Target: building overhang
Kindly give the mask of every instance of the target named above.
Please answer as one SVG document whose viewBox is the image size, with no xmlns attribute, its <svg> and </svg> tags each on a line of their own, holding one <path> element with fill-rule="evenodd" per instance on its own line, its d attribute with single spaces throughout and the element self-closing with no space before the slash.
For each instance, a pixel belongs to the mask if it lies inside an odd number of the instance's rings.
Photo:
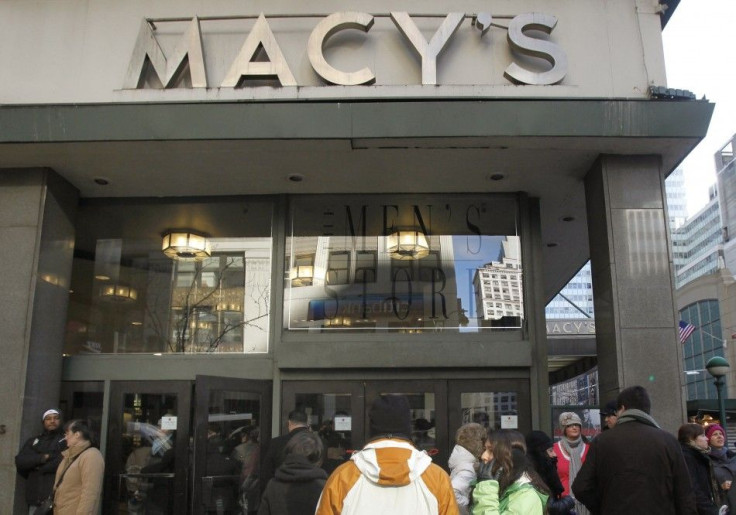
<svg viewBox="0 0 736 515">
<path fill-rule="evenodd" d="M 706 134 L 714 105 L 706 101 L 632 100 L 566 100 L 466 99 L 453 100 L 301 101 L 1 106 L 0 111 L 0 168 L 50 167 L 78 189 L 82 197 L 245 195 L 339 193 L 522 192 L 540 199 L 544 264 L 544 295 L 549 301 L 589 257 L 583 178 L 600 154 L 660 155 L 665 174 L 674 169 Z M 303 177 L 301 183 L 288 180 L 295 173 Z"/>
</svg>

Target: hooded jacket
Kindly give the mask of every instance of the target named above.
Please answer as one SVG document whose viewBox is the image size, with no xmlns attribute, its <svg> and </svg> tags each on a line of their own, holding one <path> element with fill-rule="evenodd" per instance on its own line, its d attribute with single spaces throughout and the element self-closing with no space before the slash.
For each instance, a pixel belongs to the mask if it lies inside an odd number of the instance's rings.
<svg viewBox="0 0 736 515">
<path fill-rule="evenodd" d="M 387 513 L 421 515 L 457 515 L 458 510 L 449 477 L 440 467 L 434 464 L 426 453 L 418 450 L 408 440 L 385 438 L 372 441 L 352 456 L 351 460 L 337 468 L 327 481 L 317 508 L 316 515 L 374 515 L 378 513 Z"/>
<path fill-rule="evenodd" d="M 263 495 L 257 515 L 313 515 L 327 478 L 326 472 L 301 455 L 291 454 L 286 456 L 281 466 L 276 470 L 274 478 L 270 480 Z"/>
<path fill-rule="evenodd" d="M 460 445 L 455 445 L 449 459 L 448 464 L 451 472 L 450 477 L 456 501 L 461 511 L 467 514 L 470 501 L 471 484 L 475 482 L 477 475 L 475 464 L 479 461 L 470 451 Z"/>
</svg>

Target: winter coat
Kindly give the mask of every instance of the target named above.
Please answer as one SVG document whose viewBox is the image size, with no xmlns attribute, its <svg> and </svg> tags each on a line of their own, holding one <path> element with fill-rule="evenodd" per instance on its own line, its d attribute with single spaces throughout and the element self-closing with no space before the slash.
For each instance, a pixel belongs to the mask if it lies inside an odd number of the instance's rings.
<svg viewBox="0 0 736 515">
<path fill-rule="evenodd" d="M 458 510 L 449 476 L 438 466 L 432 463 L 431 459 L 425 452 L 417 450 L 409 441 L 399 438 L 382 438 L 371 442 L 352 456 L 351 460 L 337 468 L 328 479 L 319 502 L 316 515 L 364 515 L 387 514 L 437 515 L 457 515 Z"/>
<path fill-rule="evenodd" d="M 736 453 L 728 449 L 725 454 L 720 455 L 711 451 L 708 455 L 712 462 L 716 479 L 719 486 L 725 481 L 730 481 L 736 483 Z M 736 486 L 735 484 L 732 488 L 726 491 L 721 490 L 721 495 L 724 500 L 729 506 L 732 512 L 736 511 Z"/>
<path fill-rule="evenodd" d="M 456 501 L 461 513 L 468 513 L 470 501 L 471 485 L 476 481 L 476 464 L 479 460 L 472 453 L 465 448 L 459 445 L 455 445 L 448 462 L 450 470 L 450 477 Z"/>
<path fill-rule="evenodd" d="M 561 495 L 566 496 L 570 495 L 570 486 L 573 478 L 570 478 L 570 462 L 571 458 L 562 446 L 561 441 L 559 441 L 554 444 L 553 448 L 556 456 L 557 456 L 557 470 L 559 478 L 564 490 Z M 582 440 L 580 444 L 581 448 L 581 463 L 585 462 L 590 446 L 591 445 Z"/>
<path fill-rule="evenodd" d="M 638 410 L 626 410 L 619 418 L 615 427 L 599 435 L 592 443 L 586 459 L 571 488 L 578 501 L 582 502 L 591 512 L 601 515 L 630 515 L 635 514 L 660 515 L 696 515 L 695 499 L 688 472 L 679 442 L 670 434 L 660 429 L 650 415 Z"/>
<path fill-rule="evenodd" d="M 277 469 L 274 477 L 267 486 L 261 501 L 258 515 L 313 515 L 327 478 L 326 472 L 311 462 L 304 456 L 291 454 L 286 456 L 281 466 Z"/>
<path fill-rule="evenodd" d="M 695 496 L 697 511 L 698 515 L 718 515 L 718 510 L 723 503 L 720 502 L 720 489 L 716 481 L 711 461 L 705 453 L 694 448 L 691 445 L 681 444 L 683 454 L 690 476 Z"/>
<path fill-rule="evenodd" d="M 25 498 L 28 505 L 38 505 L 51 494 L 54 484 L 54 479 L 58 466 L 62 459 L 62 451 L 66 449 L 66 443 L 63 437 L 63 430 L 59 430 L 50 432 L 46 431 L 26 441 L 15 459 L 16 468 L 19 474 L 26 479 L 25 490 Z M 44 460 L 45 454 L 49 454 L 49 460 Z"/>
<path fill-rule="evenodd" d="M 473 502 L 472 515 L 543 515 L 548 498 L 546 494 L 538 492 L 532 485 L 529 477 L 525 474 L 508 487 L 501 498 L 499 498 L 499 483 L 495 480 L 485 480 L 478 483 L 473 492 Z"/>
<path fill-rule="evenodd" d="M 62 481 L 56 491 L 54 498 L 54 515 L 97 515 L 100 506 L 102 491 L 104 471 L 104 460 L 100 451 L 86 441 L 62 452 L 63 458 L 57 470 L 55 484 L 64 473 Z"/>
<path fill-rule="evenodd" d="M 283 461 L 285 448 L 287 444 L 294 435 L 302 431 L 308 431 L 309 427 L 297 427 L 287 434 L 276 437 L 270 440 L 261 468 L 260 475 L 261 485 L 264 490 L 270 480 L 274 476 L 275 472 Z"/>
</svg>

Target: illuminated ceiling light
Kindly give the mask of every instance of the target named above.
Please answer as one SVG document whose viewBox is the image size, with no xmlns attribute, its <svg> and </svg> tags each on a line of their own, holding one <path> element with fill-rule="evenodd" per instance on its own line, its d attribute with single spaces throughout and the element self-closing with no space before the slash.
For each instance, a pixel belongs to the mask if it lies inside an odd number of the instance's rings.
<svg viewBox="0 0 736 515">
<path fill-rule="evenodd" d="M 165 255 L 172 259 L 184 261 L 199 261 L 211 256 L 210 242 L 206 236 L 192 231 L 183 230 L 181 231 L 168 231 L 163 236 L 162 249 Z"/>
<path fill-rule="evenodd" d="M 136 301 L 138 297 L 138 293 L 137 290 L 129 286 L 122 284 L 114 284 L 103 287 L 100 292 L 100 299 L 106 302 L 117 303 L 131 303 Z"/>
<path fill-rule="evenodd" d="M 235 303 L 220 302 L 216 304 L 215 309 L 218 312 L 241 312 L 243 307 L 239 304 Z"/>
<path fill-rule="evenodd" d="M 421 259 L 429 255 L 429 245 L 425 234 L 419 230 L 415 229 L 397 229 L 387 237 L 387 251 L 392 259 L 403 260 L 416 260 Z"/>
<path fill-rule="evenodd" d="M 100 281 L 108 281 L 112 278 L 110 276 L 102 274 L 98 274 L 94 276 L 95 278 L 96 279 Z"/>
<path fill-rule="evenodd" d="M 307 286 L 312 284 L 314 277 L 314 267 L 311 265 L 297 265 L 291 269 L 290 278 L 292 285 L 297 286 Z"/>
</svg>

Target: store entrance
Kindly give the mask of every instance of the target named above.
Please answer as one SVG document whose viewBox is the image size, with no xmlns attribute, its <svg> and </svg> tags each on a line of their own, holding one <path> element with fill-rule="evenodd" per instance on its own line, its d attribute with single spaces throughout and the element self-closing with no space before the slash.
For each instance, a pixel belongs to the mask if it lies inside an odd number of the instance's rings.
<svg viewBox="0 0 736 515">
<path fill-rule="evenodd" d="M 288 413 L 296 408 L 306 412 L 313 431 L 318 431 L 327 445 L 325 468 L 330 471 L 349 458 L 351 451 L 361 449 L 369 437 L 368 412 L 374 400 L 380 395 L 393 394 L 406 394 L 411 407 L 412 421 L 412 438 L 416 446 L 427 451 L 436 463 L 446 468 L 449 455 L 454 444 L 454 434 L 461 425 L 468 422 L 477 422 L 486 427 L 499 428 L 503 427 L 516 428 L 525 433 L 531 430 L 530 382 L 525 379 L 474 379 L 468 380 L 432 379 L 426 380 L 355 381 L 283 381 L 282 386 L 281 434 L 285 434 Z"/>
<path fill-rule="evenodd" d="M 204 376 L 197 376 L 195 381 L 112 382 L 110 388 L 110 406 L 106 454 L 106 476 L 104 513 L 132 514 L 211 513 L 243 513 L 246 500 L 239 492 L 241 474 L 248 461 L 258 463 L 260 439 L 255 429 L 267 440 L 271 432 L 271 382 Z M 250 452 L 238 454 L 236 448 L 245 449 L 247 442 Z"/>
</svg>

